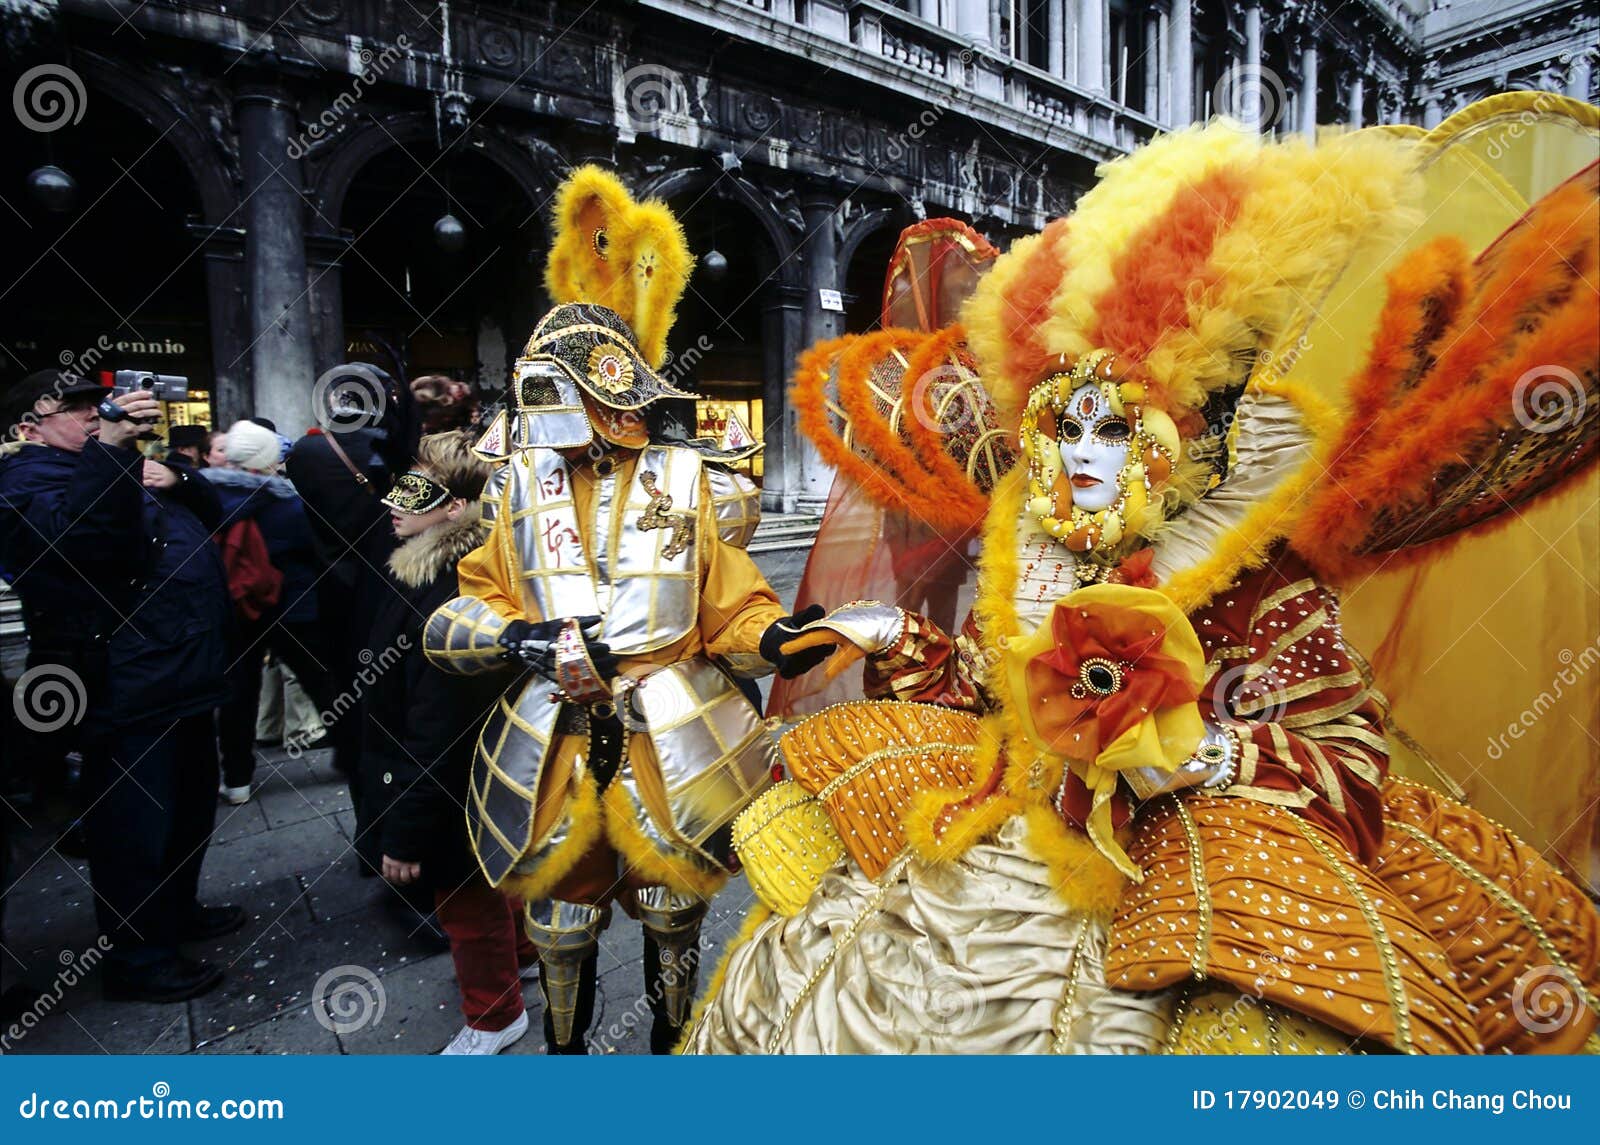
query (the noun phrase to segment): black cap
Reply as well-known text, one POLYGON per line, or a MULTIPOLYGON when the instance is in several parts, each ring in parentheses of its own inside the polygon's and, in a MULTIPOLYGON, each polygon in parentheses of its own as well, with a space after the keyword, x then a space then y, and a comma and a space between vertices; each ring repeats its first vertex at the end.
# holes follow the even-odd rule
POLYGON ((176 425, 170 427, 168 433, 168 444, 173 449, 196 447, 204 450, 208 442, 210 431, 207 427, 198 425, 176 425))
POLYGON ((29 413, 40 399, 50 397, 64 402, 71 399, 93 398, 97 401, 107 396, 109 391, 97 382, 69 372, 57 370, 43 370, 30 374, 7 389, 0 401, 0 429, 8 432, 29 413))

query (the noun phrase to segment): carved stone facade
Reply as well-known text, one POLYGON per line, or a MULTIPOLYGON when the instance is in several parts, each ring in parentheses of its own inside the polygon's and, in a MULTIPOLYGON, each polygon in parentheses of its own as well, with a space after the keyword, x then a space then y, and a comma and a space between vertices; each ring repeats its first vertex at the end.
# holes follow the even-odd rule
MULTIPOLYGON (((249 409, 293 428, 309 420, 310 379, 348 355, 345 279, 364 261, 347 202, 368 166, 395 149, 415 153, 414 187, 427 192, 461 155, 492 166, 535 219, 570 166, 593 159, 615 166, 637 192, 662 196, 676 208, 742 221, 733 241, 760 247, 762 272, 731 287, 757 315, 723 372, 764 403, 767 505, 788 508, 825 495, 829 476, 799 443, 783 390, 798 351, 873 309, 872 282, 893 233, 920 216, 957 213, 1001 243, 1069 210, 1100 164, 1164 129, 1223 111, 1265 131, 1315 131, 1317 124, 1423 122, 1495 87, 1540 86, 1592 96, 1596 18, 1585 4, 1526 0, 1422 13, 1405 0, 1220 4, 1219 0, 727 0, 653 0, 591 5, 559 0, 419 6, 368 0, 63 0, 58 41, 95 96, 129 106, 179 156, 194 180, 199 209, 187 226, 205 265, 214 411, 222 423, 249 409), (843 291, 847 312, 826 305, 822 291, 843 291)), ((480 351, 482 374, 499 372, 537 309, 538 235, 508 274, 493 367, 480 351)))

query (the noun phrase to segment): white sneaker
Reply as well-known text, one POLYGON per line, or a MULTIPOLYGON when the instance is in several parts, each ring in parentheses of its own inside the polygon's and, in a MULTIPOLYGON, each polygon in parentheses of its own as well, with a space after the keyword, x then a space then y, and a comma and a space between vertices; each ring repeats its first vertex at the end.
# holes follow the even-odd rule
POLYGON ((528 1014, 524 1010, 513 1023, 499 1031, 483 1031, 467 1026, 462 1028, 451 1042, 441 1051, 440 1055, 467 1055, 490 1056, 497 1054, 523 1037, 529 1028, 528 1014))
POLYGON ((233 787, 225 785, 219 786, 219 795, 227 803, 235 806, 244 805, 250 800, 252 789, 248 784, 243 786, 233 787))

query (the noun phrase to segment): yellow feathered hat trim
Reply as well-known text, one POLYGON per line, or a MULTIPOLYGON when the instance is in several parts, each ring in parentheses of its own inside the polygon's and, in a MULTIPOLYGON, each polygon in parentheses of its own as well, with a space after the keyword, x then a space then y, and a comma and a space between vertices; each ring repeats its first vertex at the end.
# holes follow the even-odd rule
POLYGON ((677 219, 665 204, 654 199, 638 204, 615 174, 590 164, 575 169, 557 192, 553 223, 555 237, 546 268, 546 286, 556 304, 583 302, 603 305, 619 313, 632 327, 644 358, 653 367, 660 368, 666 356, 666 340, 694 263, 677 219))

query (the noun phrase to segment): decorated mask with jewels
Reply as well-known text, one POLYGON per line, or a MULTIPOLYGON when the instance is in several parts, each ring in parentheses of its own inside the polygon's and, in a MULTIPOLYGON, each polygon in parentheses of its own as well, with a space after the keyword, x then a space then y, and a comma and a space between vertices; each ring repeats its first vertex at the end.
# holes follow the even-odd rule
POLYGON ((1029 509, 1047 531, 1075 553, 1110 553, 1160 520, 1161 494, 1171 478, 1180 450, 1179 434, 1168 415, 1145 405, 1145 387, 1118 367, 1117 359, 1107 351, 1098 350, 1080 357, 1071 367, 1050 374, 1032 388, 1021 421, 1021 442, 1028 469, 1029 509))
POLYGON ((399 512, 411 515, 425 514, 449 502, 452 496, 449 489, 419 470, 412 469, 398 477, 391 488, 381 500, 382 504, 399 512))

